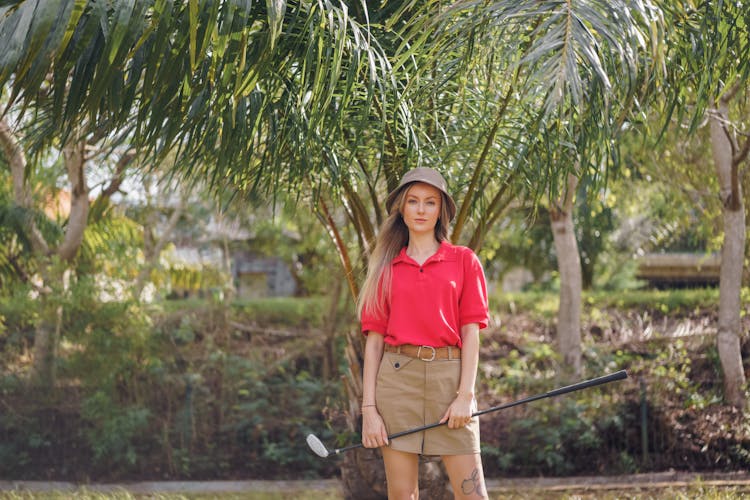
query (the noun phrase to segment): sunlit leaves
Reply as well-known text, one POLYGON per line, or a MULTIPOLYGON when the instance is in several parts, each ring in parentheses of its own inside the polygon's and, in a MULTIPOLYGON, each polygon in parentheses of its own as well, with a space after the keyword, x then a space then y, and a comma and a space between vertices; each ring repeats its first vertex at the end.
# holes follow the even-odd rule
POLYGON ((736 85, 746 89, 750 78, 750 10, 747 5, 737 1, 707 1, 703 2, 679 1, 675 2, 664 2, 664 11, 668 22, 676 28, 670 33, 666 56, 668 75, 664 90, 665 102, 665 124, 677 111, 678 119, 687 118, 693 131, 702 122, 707 108, 713 106, 713 101, 736 85))
POLYGON ((229 182, 242 190, 267 189, 283 179, 299 182, 310 168, 327 168, 337 151, 329 146, 342 142, 343 124, 365 123, 375 114, 369 106, 376 97, 383 113, 391 113, 396 121, 409 114, 397 100, 396 83, 391 77, 389 59, 373 42, 368 29, 349 17, 346 5, 323 0, 312 2, 209 0, 126 0, 110 2, 72 0, 26 1, 17 6, 0 10, 0 46, 10 47, 0 57, 0 85, 10 84, 14 97, 34 108, 37 115, 36 149, 45 149, 55 134, 47 133, 83 126, 104 134, 133 128, 128 140, 134 140, 145 153, 159 156, 176 147, 187 175, 199 175, 193 164, 212 165, 211 180, 221 184, 229 182), (286 167, 283 177, 276 167, 286 167))
MULTIPOLYGON (((665 29, 660 9, 652 2, 628 1, 580 0, 564 2, 543 1, 465 0, 444 7, 440 2, 410 3, 410 8, 421 6, 420 16, 406 27, 398 60, 428 60, 418 70, 420 84, 430 81, 429 91, 441 96, 454 89, 453 99, 465 103, 469 92, 479 92, 490 104, 493 94, 497 104, 509 88, 512 98, 492 120, 501 120, 495 145, 506 167, 523 173, 521 181, 534 198, 560 192, 569 172, 605 182, 609 171, 618 164, 616 139, 641 106, 647 105, 656 88, 654 82, 663 77, 663 59, 659 61, 665 29)), ((492 104, 483 108, 454 108, 456 120, 489 110, 492 104)), ((446 116, 436 125, 444 128, 452 119, 446 116)))

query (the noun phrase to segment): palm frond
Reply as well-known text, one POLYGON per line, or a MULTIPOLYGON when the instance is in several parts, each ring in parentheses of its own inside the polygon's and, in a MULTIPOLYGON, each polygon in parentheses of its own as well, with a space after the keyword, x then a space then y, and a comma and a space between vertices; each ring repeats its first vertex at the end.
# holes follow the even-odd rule
POLYGON ((188 175, 202 175, 198 164, 213 165, 209 179, 216 184, 235 182, 244 189, 268 189, 279 181, 271 174, 273 165, 290 165, 285 175, 299 182, 310 167, 321 168, 322 161, 312 161, 325 145, 341 136, 344 123, 364 124, 377 114, 369 105, 377 98, 383 115, 390 114, 408 134, 409 111, 397 96, 398 83, 390 78, 390 61, 365 27, 350 17, 346 4, 327 1, 287 3, 281 0, 262 2, 171 2, 164 0, 101 2, 74 0, 26 1, 0 18, 0 45, 11 47, 0 58, 0 85, 11 84, 13 98, 29 105, 51 100, 51 112, 43 114, 49 126, 38 125, 36 148, 48 147, 52 129, 66 134, 73 126, 113 130, 135 123, 134 139, 153 158, 176 148, 188 175), (291 164, 291 158, 307 158, 304 168, 291 164))
POLYGON ((664 2, 664 13, 668 24, 674 27, 669 36, 669 44, 664 47, 668 78, 662 90, 665 113, 664 128, 676 110, 678 121, 688 120, 691 132, 695 130, 704 118, 706 110, 725 92, 737 85, 746 88, 750 77, 750 10, 740 2, 664 2))

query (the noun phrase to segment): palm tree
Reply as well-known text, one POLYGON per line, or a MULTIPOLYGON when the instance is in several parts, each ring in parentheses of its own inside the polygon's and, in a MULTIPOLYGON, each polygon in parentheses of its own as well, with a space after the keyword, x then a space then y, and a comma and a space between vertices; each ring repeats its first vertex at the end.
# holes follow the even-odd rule
POLYGON ((31 379, 35 387, 46 392, 53 388, 56 377, 56 355, 62 320, 62 307, 58 296, 67 294, 66 276, 72 269, 86 238, 86 228, 101 218, 103 206, 108 204, 110 196, 117 190, 115 185, 121 181, 120 176, 135 157, 132 153, 121 154, 111 183, 99 195, 94 205, 98 209, 92 214, 89 199, 89 188, 87 178, 87 162, 92 144, 88 138, 72 134, 61 148, 62 163, 70 186, 70 210, 65 223, 62 227, 46 217, 34 203, 31 184, 33 164, 28 161, 23 144, 16 133, 4 119, 0 119, 0 148, 10 168, 13 196, 8 212, 18 214, 23 224, 12 224, 15 230, 11 233, 3 246, 9 253, 13 242, 24 242, 26 257, 31 257, 29 266, 16 265, 13 270, 25 283, 32 284, 30 276, 35 273, 41 282, 35 286, 38 297, 39 312, 33 347, 33 371, 31 379))
MULTIPOLYGON (((394 13, 392 5, 349 8, 324 1, 308 2, 169 1, 161 0, 104 3, 81 0, 10 0, 0 12, 0 45, 9 47, 0 57, 0 85, 10 87, 10 98, 35 111, 39 118, 31 137, 39 150, 48 145, 51 130, 67 135, 83 126, 95 133, 131 140, 147 155, 158 156, 177 150, 179 175, 207 179, 215 188, 272 196, 281 191, 305 193, 335 242, 353 297, 357 294, 357 272, 363 265, 378 222, 384 194, 394 187, 405 168, 427 163, 444 170, 461 205, 452 238, 480 249, 483 237, 514 197, 556 200, 570 192, 568 180, 589 176, 601 181, 617 156, 612 141, 651 86, 655 64, 649 40, 660 35, 659 12, 646 2, 603 1, 559 2, 519 1, 459 2, 447 8, 437 1, 405 2, 394 13)), ((357 334, 349 344, 351 415, 355 427, 359 377, 357 334)), ((580 307, 580 289, 564 286, 572 308, 580 307)), ((573 315, 560 336, 574 335, 580 328, 573 315)), ((574 337, 566 354, 569 364, 578 364, 574 337)), ((560 219, 571 216, 564 203, 560 203, 560 219)), ((366 470, 354 462, 351 474, 366 470)), ((361 451, 371 464, 372 452, 361 451)), ((375 490, 375 473, 368 483, 375 490)))
MULTIPOLYGON (((215 165, 208 180, 222 185, 230 182, 242 190, 279 188, 281 182, 299 183, 313 163, 295 161, 324 152, 347 121, 371 117, 361 104, 377 101, 383 113, 397 113, 392 107, 390 63, 366 29, 351 18, 345 5, 334 5, 326 1, 312 2, 175 2, 164 0, 101 3, 77 0, 25 0, 0 9, 0 43, 7 48, 0 56, 0 85, 10 84, 10 100, 33 106, 43 119, 32 134, 38 149, 49 144, 49 131, 60 130, 67 134, 84 124, 96 133, 130 137, 151 155, 163 155, 176 148, 179 160, 188 159, 185 175, 206 174, 192 169, 199 162, 215 165)), ((395 126, 402 126, 396 114, 395 126)))
MULTIPOLYGON (((46 2, 31 0, 0 8, 0 44, 7 48, 0 56, 0 83, 11 101, 35 116, 25 135, 33 153, 44 152, 60 137, 73 184, 74 206, 66 235, 57 252, 67 261, 74 259, 83 236, 89 206, 83 169, 86 145, 108 137, 112 144, 128 141, 139 147, 142 157, 159 158, 174 150, 183 176, 206 176, 212 186, 232 185, 239 192, 294 189, 319 166, 321 157, 337 162, 336 135, 342 124, 363 110, 349 103, 377 99, 383 112, 391 112, 387 75, 388 61, 369 40, 369 34, 349 17, 346 8, 325 2, 288 5, 284 2, 186 2, 151 1, 103 3, 72 0, 46 2), (210 173, 197 167, 201 164, 213 165, 210 173)), ((2 130, 4 151, 21 178, 27 166, 9 123, 2 130)), ((42 255, 52 252, 32 228, 31 236, 42 255)), ((19 190, 16 202, 25 207, 28 196, 19 190)), ((39 359, 50 360, 50 349, 39 350, 39 359)), ((44 345, 49 335, 39 335, 37 340, 44 345)))
MULTIPOLYGON (((481 158, 468 169, 472 171, 453 236, 461 236, 468 212, 478 217, 477 227, 481 234, 499 213, 485 201, 508 186, 524 186, 526 191, 512 190, 513 196, 524 194, 535 202, 548 200, 560 268, 561 290, 558 332, 561 353, 572 372, 580 371, 580 308, 581 278, 580 261, 572 221, 573 200, 580 178, 592 179, 586 184, 596 188, 617 172, 617 138, 625 129, 624 124, 634 121, 639 106, 647 102, 660 75, 658 53, 652 53, 652 44, 657 44, 663 32, 659 10, 649 3, 597 1, 565 2, 544 2, 462 1, 454 4, 435 22, 429 13, 438 3, 428 3, 423 14, 411 25, 415 39, 423 33, 434 31, 436 40, 428 47, 433 51, 428 57, 440 59, 447 54, 456 54, 458 73, 464 78, 474 67, 489 67, 490 79, 484 90, 500 87, 506 89, 505 99, 497 98, 501 112, 496 117, 499 130, 517 131, 518 135, 511 135, 501 153, 508 178, 488 169, 481 158)), ((502 145, 505 141, 493 137, 496 129, 485 130, 491 147, 502 145)), ((468 242, 477 249, 481 243, 481 237, 472 236, 468 242)))
POLYGON ((737 2, 703 2, 695 5, 691 2, 667 2, 664 7, 669 24, 674 26, 666 56, 669 63, 668 79, 664 88, 664 115, 668 121, 675 117, 678 123, 686 122, 691 133, 705 121, 709 123, 714 166, 719 186, 719 197, 722 203, 724 234, 721 255, 720 293, 717 346, 723 372, 725 399, 739 409, 745 408, 745 374, 742 363, 741 348, 741 292, 746 254, 746 220, 744 198, 742 192, 742 169, 747 165, 750 143, 747 133, 749 123, 746 118, 750 93, 750 13, 746 7, 737 2))
MULTIPOLYGON (((574 372, 580 368, 580 266, 572 224, 572 198, 580 177, 588 177, 592 186, 601 185, 617 159, 615 140, 637 109, 636 104, 651 95, 652 81, 659 76, 647 40, 661 32, 659 12, 648 5, 604 2, 565 4, 538 2, 460 2, 443 11, 438 2, 425 2, 419 11, 412 2, 404 9, 403 40, 395 55, 396 67, 410 71, 410 81, 404 88, 420 135, 420 158, 446 172, 460 204, 451 239, 480 250, 484 235, 512 200, 522 197, 551 200, 554 222, 562 228, 556 232, 562 278, 558 333, 565 360, 574 372)), ((347 218, 337 221, 326 203, 321 218, 327 225, 342 257, 347 277, 358 274, 343 234, 352 225, 358 235, 371 234, 374 223, 366 214, 379 221, 378 203, 406 166, 379 169, 359 161, 360 171, 353 176, 366 182, 357 189, 348 187, 341 197, 347 218), (372 207, 368 213, 360 194, 366 194, 372 207)), ((361 397, 359 334, 349 336, 348 354, 351 426, 355 428, 357 399, 361 397)), ((347 461, 342 476, 350 489, 369 481, 367 471, 372 462, 364 449, 347 461)), ((367 256, 367 237, 361 237, 354 253, 367 256)), ((398 143, 386 150, 397 160, 398 143)), ((382 478, 370 475, 369 485, 382 478)), ((440 493, 430 491, 431 499, 440 493)))

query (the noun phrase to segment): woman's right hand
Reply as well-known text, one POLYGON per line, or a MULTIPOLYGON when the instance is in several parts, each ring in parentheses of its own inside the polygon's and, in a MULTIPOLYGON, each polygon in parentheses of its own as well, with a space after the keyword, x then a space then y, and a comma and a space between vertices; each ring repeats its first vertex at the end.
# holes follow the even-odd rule
POLYGON ((363 421, 362 430, 362 443, 365 448, 377 448, 388 444, 388 435, 383 421, 376 407, 366 407, 362 409, 362 415, 363 421))

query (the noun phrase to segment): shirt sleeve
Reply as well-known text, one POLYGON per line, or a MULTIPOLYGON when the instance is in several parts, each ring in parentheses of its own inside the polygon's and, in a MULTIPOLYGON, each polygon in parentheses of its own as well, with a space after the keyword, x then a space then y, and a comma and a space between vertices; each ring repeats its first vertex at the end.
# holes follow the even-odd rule
POLYGON ((375 311, 369 311, 363 308, 361 323, 362 334, 366 335, 371 331, 377 332, 382 334, 386 334, 387 322, 382 316, 377 314, 375 311))
MULTIPOLYGON (((389 305, 387 299, 383 305, 383 310, 380 314, 374 306, 369 308, 367 304, 362 308, 361 319, 361 330, 364 335, 367 335, 369 331, 374 331, 385 335, 387 329, 389 313, 389 305)), ((379 285, 378 296, 380 296, 380 288, 382 285, 382 281, 379 285)))
POLYGON ((467 324, 474 323, 478 323, 480 329, 486 328, 489 321, 488 299, 486 282, 483 268, 479 259, 473 251, 468 248, 463 257, 464 273, 464 280, 459 303, 459 319, 461 327, 467 324))

